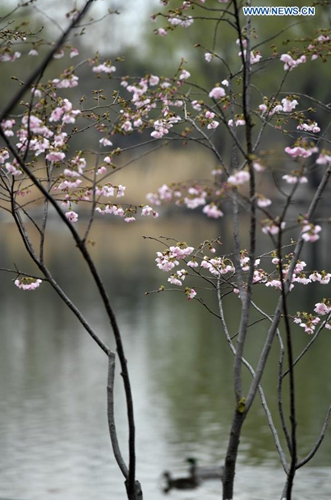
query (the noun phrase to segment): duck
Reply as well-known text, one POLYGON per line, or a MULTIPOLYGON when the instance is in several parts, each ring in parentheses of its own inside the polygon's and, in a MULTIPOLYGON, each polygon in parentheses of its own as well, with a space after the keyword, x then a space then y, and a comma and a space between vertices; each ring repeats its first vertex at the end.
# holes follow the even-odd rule
POLYGON ((163 473, 163 477, 165 485, 162 492, 167 493, 172 489, 186 490, 190 489, 194 489, 198 487, 200 482, 194 473, 189 476, 183 477, 173 478, 168 470, 163 473))
POLYGON ((189 470, 191 477, 194 477, 199 480, 215 479, 219 479, 223 482, 224 471, 224 467, 220 465, 202 466, 198 466, 196 458, 189 457, 185 461, 190 465, 189 470))

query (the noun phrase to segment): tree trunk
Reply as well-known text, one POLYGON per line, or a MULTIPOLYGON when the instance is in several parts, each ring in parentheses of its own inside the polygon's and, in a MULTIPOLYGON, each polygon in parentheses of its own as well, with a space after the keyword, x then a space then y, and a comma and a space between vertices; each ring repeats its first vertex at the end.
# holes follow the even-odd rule
POLYGON ((224 476, 223 485, 223 500, 233 500, 233 493, 235 473, 236 464, 238 452, 239 445, 240 441, 241 429, 246 416, 246 412, 240 412, 237 407, 233 419, 225 462, 224 476))
POLYGON ((128 500, 143 500, 143 495, 141 487, 140 482, 136 480, 134 486, 134 488, 129 488, 129 482, 127 481, 125 481, 125 485, 126 487, 128 500))

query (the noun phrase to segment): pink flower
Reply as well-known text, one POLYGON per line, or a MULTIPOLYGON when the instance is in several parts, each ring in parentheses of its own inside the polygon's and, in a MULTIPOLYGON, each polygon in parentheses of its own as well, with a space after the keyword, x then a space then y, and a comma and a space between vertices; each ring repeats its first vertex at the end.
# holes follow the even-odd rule
POLYGON ((65 157, 66 156, 65 153, 58 151, 51 151, 51 152, 47 154, 45 158, 50 161, 57 162, 63 160, 65 157))
POLYGON ((34 290, 39 287, 42 282, 42 280, 29 277, 20 277, 22 278, 17 278, 14 283, 17 287, 24 290, 34 290))
POLYGON ((318 233, 322 230, 321 226, 317 225, 314 225, 313 223, 305 222, 302 228, 302 239, 305 241, 309 242, 313 242, 317 241, 320 237, 318 233))
POLYGON ((14 61, 21 56, 21 54, 20 52, 10 53, 9 48, 6 52, 6 48, 5 51, 1 53, 0 54, 0 61, 3 62, 12 62, 14 61))
POLYGON ((181 286, 182 286, 182 281, 175 277, 177 275, 173 275, 168 278, 168 282, 169 282, 174 285, 181 286))
POLYGON ((157 256, 158 256, 155 260, 157 263, 157 267, 163 271, 168 272, 173 269, 176 265, 179 265, 179 260, 178 262, 175 258, 165 255, 164 256, 161 252, 157 252, 157 256))
POLYGON ((9 157, 9 154, 7 149, 3 148, 4 149, 0 149, 0 163, 4 163, 6 159, 10 158, 9 157))
POLYGON ((79 55, 79 50, 76 48, 72 48, 72 50, 70 52, 69 57, 72 58, 73 58, 79 55))
POLYGON ((271 287, 277 289, 275 290, 280 290, 281 288, 281 281, 279 280, 274 279, 272 280, 271 280, 266 283, 265 284, 266 287, 271 287))
POLYGON ((215 129, 219 126, 219 122, 215 120, 211 121, 207 126, 207 129, 215 129))
POLYGON ((306 149, 299 146, 295 146, 297 147, 289 148, 291 147, 286 147, 285 150, 286 153, 293 157, 307 157, 311 156, 312 152, 311 150, 306 149))
POLYGON ((298 183, 300 184, 307 183, 308 181, 307 177, 303 176, 293 175, 287 175, 289 174, 282 176, 282 180, 283 179, 289 184, 294 184, 298 183))
POLYGON ((125 217, 124 221, 128 223, 134 222, 136 220, 135 217, 131 216, 127 216, 129 217, 125 217))
POLYGON ((284 65, 284 69, 285 71, 288 70, 290 71, 301 63, 305 63, 306 61, 306 57, 307 56, 303 55, 299 58, 295 60, 288 54, 282 54, 280 58, 281 61, 285 63, 284 65))
POLYGON ((152 75, 151 75, 148 82, 150 86, 154 86, 159 84, 160 78, 158 76, 152 75))
POLYGON ((305 285, 306 285, 312 282, 311 281, 309 278, 308 279, 304 273, 302 273, 298 276, 293 275, 292 281, 295 282, 305 285))
POLYGON ((197 293, 193 288, 189 289, 188 287, 185 291, 185 292, 187 296, 188 300, 192 300, 197 294, 197 293))
POLYGON ((125 132, 129 132, 133 130, 133 128, 131 123, 128 119, 127 121, 125 121, 121 127, 121 129, 125 131, 125 132))
POLYGON ((11 173, 13 177, 16 177, 22 174, 22 171, 16 167, 16 162, 14 159, 12 163, 6 162, 5 165, 7 172, 11 173))
MULTIPOLYGON (((259 62, 262 57, 262 56, 259 51, 251 51, 250 54, 250 64, 252 65, 258 62, 259 62)), ((246 50, 244 50, 243 54, 244 56, 245 61, 246 59, 246 50)), ((238 52, 240 53, 237 55, 241 56, 242 54, 242 52, 238 52)))
MULTIPOLYGON (((241 126, 245 125, 245 120, 243 119, 236 119, 235 124, 235 126, 241 126)), ((233 127, 233 119, 231 119, 228 121, 228 125, 231 127, 233 127)))
POLYGON ((331 276, 331 274, 329 273, 322 272, 322 275, 320 281, 319 279, 320 284, 329 284, 331 276))
POLYGON ((212 60, 213 56, 213 54, 208 52, 204 54, 204 57, 207 62, 210 62, 212 60))
POLYGON ((250 62, 252 65, 260 61, 262 57, 261 53, 258 51, 251 51, 250 56, 250 62))
POLYGON ((202 110, 202 106, 201 105, 197 100, 193 100, 191 103, 191 104, 194 110, 195 109, 196 111, 200 111, 202 110))
POLYGON ((183 69, 180 75, 179 74, 179 79, 182 80, 188 79, 191 75, 187 70, 183 69))
POLYGON ((117 198, 119 197, 123 197, 124 195, 124 191, 125 193, 126 186, 120 185, 117 188, 117 198))
POLYGON ((302 130, 310 132, 316 133, 320 132, 320 126, 319 128, 316 122, 309 123, 311 124, 303 123, 299 124, 297 127, 298 130, 302 130))
POLYGON ((325 153, 321 152, 319 156, 316 161, 316 164, 327 164, 331 163, 331 155, 329 155, 325 153))
POLYGON ((76 212, 72 211, 69 211, 65 213, 65 217, 71 222, 73 223, 77 222, 78 218, 78 214, 76 212))
POLYGON ((249 181, 250 177, 250 175, 248 171, 242 170, 243 171, 239 171, 232 175, 227 179, 227 183, 233 186, 237 186, 244 183, 249 181))
POLYGON ((78 187, 82 182, 80 179, 76 179, 75 181, 64 180, 58 185, 58 189, 61 190, 74 189, 78 187))
POLYGON ((142 207, 141 215, 144 216, 148 216, 153 213, 153 209, 150 206, 146 205, 142 207))
POLYGON ((214 99, 216 100, 220 99, 220 98, 225 96, 225 90, 221 87, 215 87, 210 91, 209 96, 209 97, 214 99))
POLYGON ((265 234, 275 235, 278 234, 280 229, 284 229, 286 224, 284 221, 281 223, 280 227, 272 221, 270 221, 268 220, 264 226, 262 228, 262 232, 265 234))
POLYGON ((272 204, 271 200, 267 198, 262 195, 259 195, 257 199, 257 203, 258 207, 263 208, 270 206, 272 204))
POLYGON ((107 168, 104 166, 100 166, 102 167, 98 168, 96 173, 98 174, 96 175, 101 175, 106 173, 107 172, 107 168))
POLYGON ((170 246, 169 249, 171 258, 173 258, 173 257, 181 259, 191 255, 194 250, 194 247, 185 246, 187 247, 180 246, 176 245, 178 246, 170 246))
POLYGON ((111 146, 113 145, 111 141, 107 138, 105 137, 101 139, 100 138, 99 142, 102 146, 106 147, 107 146, 111 146))
POLYGON ((92 68, 92 71, 96 73, 100 73, 103 72, 109 74, 116 71, 116 67, 111 65, 107 63, 102 63, 104 64, 101 64, 92 68))
POLYGON ((96 195, 99 196, 103 196, 107 197, 114 196, 115 190, 113 185, 109 184, 106 184, 101 187, 102 188, 97 188, 95 191, 96 195))
POLYGON ((224 215, 223 213, 215 204, 211 203, 211 204, 205 206, 202 211, 209 217, 214 218, 216 218, 215 219, 223 216, 224 215))
POLYGON ((260 104, 262 105, 258 105, 260 106, 258 107, 261 112, 264 113, 268 110, 268 109, 267 105, 263 104, 260 104))
POLYGON ((154 131, 150 134, 153 138, 158 139, 159 139, 163 137, 164 133, 163 133, 160 131, 154 131))
POLYGON ((52 83, 53 83, 55 87, 60 88, 72 88, 77 86, 78 84, 78 77, 75 75, 70 75, 60 80, 58 79, 53 79, 52 83))
POLYGON ((284 112, 290 112, 298 105, 298 101, 294 99, 291 99, 285 98, 283 99, 282 100, 282 107, 284 112))
POLYGON ((315 305, 314 312, 315 312, 320 315, 324 315, 329 313, 331 309, 329 305, 328 307, 324 302, 322 303, 316 303, 315 305))

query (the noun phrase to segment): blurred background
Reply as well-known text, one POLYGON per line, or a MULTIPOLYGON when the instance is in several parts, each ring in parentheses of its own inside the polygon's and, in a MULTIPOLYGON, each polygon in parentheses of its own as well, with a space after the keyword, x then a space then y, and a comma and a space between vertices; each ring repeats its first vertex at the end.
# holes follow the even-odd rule
MULTIPOLYGON (((233 410, 232 372, 233 361, 218 319, 200 305, 176 293, 144 294, 166 283, 167 276, 157 269, 154 262, 155 252, 164 249, 159 242, 142 238, 168 236, 196 246, 203 240, 221 237, 223 254, 232 249, 233 227, 229 218, 214 222, 188 210, 162 208, 158 220, 125 225, 120 221, 97 219, 90 238, 97 242, 91 251, 111 297, 123 336, 133 388, 137 435, 137 472, 146 500, 163 499, 161 475, 165 469, 182 476, 188 471, 184 459, 192 455, 203 465, 223 462, 233 410)), ((31 294, 18 289, 12 283, 13 275, 2 272, 0 282, 0 497, 25 500, 88 500, 125 499, 123 480, 112 455, 106 419, 106 393, 107 359, 46 283, 31 294)), ((195 29, 177 30, 167 37, 155 37, 152 31, 163 23, 151 23, 148 15, 161 9, 160 2, 127 0, 123 9, 121 2, 99 0, 87 19, 83 37, 72 37, 70 44, 79 47, 81 58, 92 56, 97 51, 110 60, 119 54, 126 60, 118 68, 115 79, 101 78, 96 84, 89 70, 83 66, 77 70, 82 84, 77 95, 71 90, 73 101, 97 86, 110 96, 118 84, 117 77, 129 74, 174 74, 182 57, 189 61, 187 68, 196 82, 208 90, 227 75, 214 61, 208 65, 204 59, 204 51, 192 47, 203 39, 204 47, 211 48, 212 34, 203 23, 195 29), (107 15, 107 9, 124 11, 120 14, 107 15)), ((263 410, 257 399, 244 427, 236 479, 235 498, 239 500, 262 500, 279 498, 285 480, 263 410)), ((154 191, 164 183, 202 177, 210 180, 216 161, 209 153, 195 147, 172 146, 141 158, 114 176, 114 181, 127 185, 127 202, 144 204, 146 192, 154 191)), ((318 437, 331 399, 330 372, 331 336, 326 330, 297 367, 298 441, 300 459, 307 454, 318 437)), ((55 277, 107 344, 114 348, 112 335, 97 293, 84 264, 77 258, 75 245, 55 215, 51 219, 47 241, 48 264, 55 277)), ((329 430, 322 446, 310 464, 298 472, 293 499, 330 499, 331 438, 329 430)), ((42 30, 38 37, 51 40, 60 33, 62 15, 72 8, 72 2, 63 2, 54 9, 54 2, 38 1, 32 7, 17 10, 17 23, 28 22, 32 31, 42 30)), ((330 65, 317 60, 315 72, 301 64, 286 83, 286 92, 312 93, 328 103, 330 65)), ((0 215, 0 267, 35 271, 25 253, 14 225, 7 216, 0 215)), ((286 39, 299 39, 312 32, 312 23, 290 18, 265 18, 258 23, 259 42, 278 32, 277 44, 286 52, 286 39)), ((37 63, 35 58, 21 58, 11 65, 2 64, 1 107, 12 95, 11 74, 23 79, 37 63)), ((309 269, 329 269, 330 238, 325 230, 324 238, 307 248, 303 256, 309 269)), ((276 385, 279 348, 275 345, 262 383, 278 429, 276 385)), ((290 167, 283 162, 283 147, 292 143, 281 134, 276 142, 273 130, 266 133, 264 144, 271 167, 282 172, 290 167)), ((190 500, 221 499, 221 482, 207 480, 197 491, 170 491, 171 498, 190 500)), ((262 91, 253 98, 260 104, 262 95, 278 85, 282 64, 277 60, 259 70, 256 83, 262 91)), ((120 443, 125 451, 127 442, 127 424, 121 377, 117 369, 115 409, 120 443)), ((302 287, 291 303, 291 312, 310 310, 321 297, 319 287, 302 287)), ((266 323, 261 322, 251 331, 246 353, 254 366, 265 335, 266 323)), ((234 62, 238 49, 226 29, 219 34, 221 55, 234 62)), ((239 305, 237 297, 228 297, 225 311, 230 328, 234 333, 238 325, 239 305)), ((275 291, 256 288, 256 300, 270 313, 278 297, 275 291)), ((300 328, 294 328, 295 353, 299 353, 311 339, 300 328)), ((330 13, 317 7, 313 26, 328 27, 330 13)), ((217 313, 217 305, 212 293, 198 289, 211 309, 217 313)), ((119 139, 115 146, 126 147, 139 139, 133 135, 119 139)), ((56 76, 64 64, 60 59, 49 69, 49 75, 56 76)), ((5 16, 17 3, 1 2, 1 14, 5 16)), ((270 241, 263 235, 259 243, 264 252, 271 249, 270 241)), ((330 217, 327 197, 318 216, 330 217)), ((304 204, 312 193, 308 188, 296 202, 304 204)), ((242 217, 242 242, 245 247, 247 220, 242 217)), ((327 117, 320 112, 316 119, 321 127, 327 123, 327 117)), ((220 147, 226 156, 229 146, 220 138, 220 147)), ((132 160, 135 154, 127 153, 124 161, 132 160)), ((328 286, 323 288, 324 296, 330 295, 328 286)))

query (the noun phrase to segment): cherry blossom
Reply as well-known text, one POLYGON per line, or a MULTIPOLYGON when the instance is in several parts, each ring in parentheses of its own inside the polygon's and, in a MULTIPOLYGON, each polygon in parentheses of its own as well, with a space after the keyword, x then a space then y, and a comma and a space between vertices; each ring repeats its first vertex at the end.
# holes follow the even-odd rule
POLYGON ((44 157, 48 160, 54 162, 58 162, 64 159, 66 155, 65 154, 64 152, 60 151, 52 150, 54 151, 51 151, 44 157))
POLYGON ((275 235, 278 234, 280 229, 284 229, 286 225, 286 221, 282 221, 280 225, 275 223, 275 221, 272 221, 268 219, 267 220, 262 222, 264 222, 264 224, 262 228, 262 232, 265 234, 275 235))
POLYGON ((10 156, 7 149, 6 148, 2 148, 1 150, 0 148, 0 163, 4 163, 10 156))
POLYGON ((3 62, 12 62, 21 57, 21 53, 17 51, 13 53, 11 53, 9 48, 4 51, 5 52, 0 53, 0 61, 3 62))
POLYGON ((72 211, 69 211, 65 213, 65 217, 71 222, 73 223, 77 222, 78 218, 78 214, 76 212, 72 211))
POLYGON ((191 75, 187 70, 183 69, 180 75, 179 74, 179 79, 182 80, 188 79, 191 75))
POLYGON ((250 176, 249 172, 245 170, 241 170, 233 174, 228 177, 227 182, 229 185, 236 186, 243 184, 249 181, 250 180, 250 176))
POLYGON ((212 218, 216 218, 215 219, 223 216, 224 215, 223 213, 215 204, 211 203, 212 204, 205 205, 202 211, 203 211, 204 215, 205 213, 208 217, 212 218))
POLYGON ((13 130, 12 130, 14 125, 16 121, 13 119, 8 119, 1 122, 1 127, 4 131, 4 134, 8 137, 12 137, 14 134, 13 130))
POLYGON ((66 76, 65 76, 61 79, 53 79, 52 84, 56 87, 60 89, 65 88, 73 88, 77 86, 78 86, 78 77, 75 75, 71 74, 66 76))
POLYGON ((187 266, 190 267, 195 268, 199 266, 199 263, 195 260, 191 259, 193 260, 189 260, 191 261, 187 262, 187 266))
POLYGON ((154 86, 159 84, 160 80, 160 78, 159 77, 155 75, 151 75, 149 78, 148 82, 150 86, 154 86))
POLYGON ((306 57, 307 56, 303 55, 299 58, 295 60, 294 60, 290 54, 282 54, 280 58, 281 61, 285 63, 284 65, 284 69, 285 71, 289 70, 290 71, 297 66, 302 63, 305 63, 306 61, 306 57))
POLYGON ((293 111, 298 104, 298 101, 294 99, 285 98, 281 100, 282 104, 282 108, 284 112, 289 112, 293 111))
POLYGON ((12 163, 8 162, 5 163, 6 170, 14 177, 16 177, 22 174, 22 172, 18 167, 16 160, 12 160, 14 161, 12 163))
POLYGON ((20 277, 22 278, 17 278, 14 283, 19 288, 23 290, 34 290, 39 287, 42 282, 42 280, 41 279, 37 279, 30 277, 20 277))
POLYGON ((72 58, 77 57, 79 54, 79 50, 76 48, 72 48, 69 54, 69 57, 72 58))
MULTIPOLYGON (((255 64, 261 60, 262 56, 260 52, 258 51, 251 51, 250 54, 250 63, 251 65, 255 64)), ((246 59, 246 50, 244 50, 243 54, 245 61, 246 59)), ((238 52, 240 53, 237 55, 241 56, 242 54, 242 52, 238 52)))
POLYGON ((331 310, 331 306, 326 304, 327 303, 324 302, 320 303, 316 303, 315 305, 314 312, 315 312, 320 315, 324 315, 329 314, 331 310))
POLYGON ((259 195, 257 198, 257 203, 258 207, 263 208, 265 208, 271 205, 272 203, 272 201, 264 196, 263 195, 259 195))
POLYGON ((156 34, 160 35, 161 36, 167 36, 168 33, 167 32, 164 28, 160 28, 156 30, 155 33, 156 34))
POLYGON ((196 111, 200 111, 202 110, 202 106, 201 105, 197 100, 193 100, 191 103, 191 104, 194 110, 195 109, 196 111))
POLYGON ((207 126, 207 129, 215 129, 219 126, 219 122, 215 120, 211 121, 207 126))
POLYGON ((319 128, 316 122, 311 122, 313 123, 302 123, 297 126, 297 129, 311 132, 316 133, 320 132, 320 126, 319 128))
POLYGON ((311 156, 312 152, 310 149, 306 149, 302 147, 298 146, 296 146, 292 148, 288 147, 285 148, 285 152, 291 156, 295 158, 298 157, 307 157, 311 156))
POLYGON ((289 174, 283 175, 282 178, 283 179, 289 184, 297 184, 295 183, 303 184, 308 182, 308 181, 307 177, 304 176, 299 173, 297 175, 293 175, 289 174))
POLYGON ((228 125, 231 127, 233 127, 233 124, 235 124, 235 126, 241 126, 245 125, 245 120, 241 118, 241 119, 239 118, 235 120, 235 123, 232 118, 228 121, 228 125))
POLYGON ((185 293, 187 297, 188 300, 192 300, 197 294, 197 292, 192 288, 185 288, 185 293))
POLYGON ((313 242, 317 241, 320 237, 318 233, 322 230, 321 226, 310 223, 307 221, 303 221, 301 232, 301 236, 303 240, 309 242, 313 242))
POLYGON ((92 69, 93 72, 97 73, 101 73, 103 72, 108 74, 112 73, 116 71, 116 67, 108 63, 105 63, 101 64, 97 65, 99 66, 94 66, 92 69))
POLYGON ((209 97, 214 99, 217 100, 226 95, 225 91, 222 87, 216 86, 209 92, 209 97))
POLYGON ((328 154, 322 151, 316 161, 317 164, 324 165, 331 163, 331 155, 328 154))
POLYGON ((111 141, 107 138, 105 137, 101 139, 100 138, 99 142, 102 146, 106 147, 107 146, 111 146, 113 145, 111 141))

